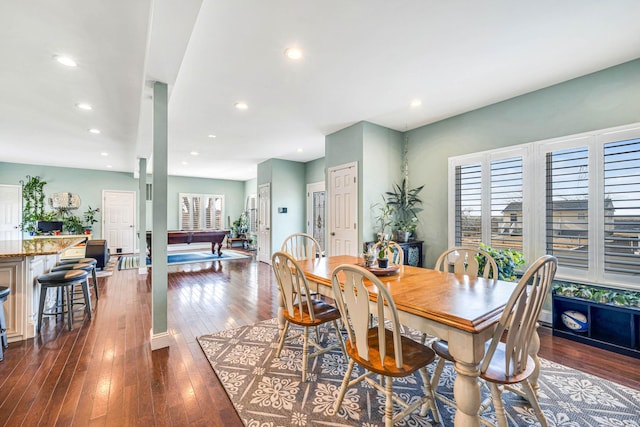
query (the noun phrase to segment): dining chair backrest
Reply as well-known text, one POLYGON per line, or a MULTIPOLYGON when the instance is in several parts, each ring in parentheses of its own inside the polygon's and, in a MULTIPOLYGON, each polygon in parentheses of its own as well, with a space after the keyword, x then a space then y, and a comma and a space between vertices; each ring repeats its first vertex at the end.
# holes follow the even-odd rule
POLYGON ((369 354, 370 344, 368 338, 368 333, 370 325, 370 313, 378 317, 377 333, 378 337, 380 360, 384 361, 387 354, 385 323, 390 326, 393 337, 393 345, 391 350, 397 368, 401 368, 403 364, 400 324, 395 303, 387 288, 374 274, 359 266, 343 264, 337 267, 332 273, 332 283, 334 298, 340 312, 351 343, 357 350, 358 355, 365 360, 369 360, 369 354), (365 280, 374 285, 377 298, 375 306, 375 313, 371 313, 368 290, 365 285, 365 280))
POLYGON ((527 270, 518 283, 506 305, 481 366, 481 372, 485 373, 498 346, 506 330, 504 360, 504 372, 509 376, 514 376, 522 372, 526 369, 529 353, 529 346, 532 335, 535 330, 543 303, 548 293, 557 268, 557 259, 549 255, 544 255, 536 260, 527 270))
POLYGON ((292 255, 285 252, 279 251, 272 254, 272 266, 284 305, 284 309, 290 317, 296 316, 296 305, 298 309, 297 313, 301 320, 304 313, 308 313, 311 321, 315 321, 315 316, 308 282, 301 268, 292 255))
POLYGON ((459 246, 447 249, 440 255, 436 261, 434 269, 440 271, 452 272, 458 274, 464 274, 478 277, 480 265, 475 256, 482 256, 487 260, 481 277, 498 279, 498 270, 497 265, 492 256, 482 249, 471 247, 459 246))
MULTIPOLYGON (((404 257, 404 252, 402 248, 399 244, 394 241, 388 241, 387 257, 392 264, 399 265, 403 265, 404 257)), ((381 242, 379 241, 374 244, 375 250, 381 246, 381 242)))
POLYGON ((290 254, 297 260, 315 259, 321 257, 322 253, 322 250, 318 241, 311 235, 304 233, 294 233, 285 238, 282 245, 281 250, 290 254))

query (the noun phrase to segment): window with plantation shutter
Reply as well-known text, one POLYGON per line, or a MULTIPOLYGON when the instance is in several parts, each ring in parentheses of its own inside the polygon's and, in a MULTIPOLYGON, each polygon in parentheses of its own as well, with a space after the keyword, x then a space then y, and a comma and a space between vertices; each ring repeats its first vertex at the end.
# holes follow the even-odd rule
POLYGON ((558 279, 640 290, 640 123, 608 129, 449 158, 449 245, 486 243, 496 249, 510 248, 523 253, 527 266, 541 255, 550 254, 558 258, 558 279))
POLYGON ((627 140, 605 143, 603 147, 603 173, 604 181, 603 208, 604 270, 609 273, 640 276, 640 138, 627 140))
POLYGON ((589 211, 590 207, 588 199, 589 191, 589 147, 578 147, 562 150, 553 151, 546 154, 546 196, 545 200, 546 220, 546 252, 557 257, 559 265, 580 270, 587 270, 589 262, 589 211))
POLYGON ((505 159, 491 161, 491 246, 500 249, 512 249, 522 252, 523 248, 523 162, 522 157, 516 157, 505 159))
POLYGON ((217 229, 223 229, 224 207, 224 195, 210 195, 179 193, 180 204, 179 223, 179 229, 184 230, 217 229))
POLYGON ((480 164, 474 164, 456 166, 455 179, 456 196, 455 203, 455 245, 478 246, 482 239, 482 208, 481 204, 482 196, 482 168, 480 164))

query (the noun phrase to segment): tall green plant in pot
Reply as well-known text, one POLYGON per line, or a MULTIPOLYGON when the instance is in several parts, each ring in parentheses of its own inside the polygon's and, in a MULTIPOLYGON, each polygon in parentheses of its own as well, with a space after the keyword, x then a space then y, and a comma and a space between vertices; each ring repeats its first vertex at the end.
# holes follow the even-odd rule
POLYGON ((406 242, 411 234, 415 232, 418 219, 416 214, 422 211, 422 201, 418 196, 424 185, 411 189, 408 188, 408 180, 406 176, 402 181, 400 185, 394 184, 394 191, 386 192, 386 199, 387 203, 393 210, 395 219, 394 224, 396 228, 396 240, 402 242, 406 242))
POLYGON ((37 176, 33 177, 27 175, 27 182, 19 181, 23 184, 22 191, 23 203, 22 222, 20 226, 21 230, 34 234, 36 230, 37 222, 43 219, 45 203, 44 204, 45 197, 43 189, 46 183, 37 176))

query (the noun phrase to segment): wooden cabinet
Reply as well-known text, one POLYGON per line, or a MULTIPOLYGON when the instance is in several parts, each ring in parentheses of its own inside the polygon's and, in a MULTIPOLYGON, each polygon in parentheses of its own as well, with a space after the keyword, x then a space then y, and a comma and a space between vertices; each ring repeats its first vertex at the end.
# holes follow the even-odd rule
POLYGON ((410 265, 419 267, 423 267, 423 241, 415 240, 410 240, 407 242, 402 243, 398 242, 398 243, 402 248, 404 252, 404 258, 403 265, 410 265))
MULTIPOLYGON (((407 242, 397 242, 399 246, 401 246, 403 250, 404 256, 403 265, 410 265, 419 267, 423 267, 423 241, 415 240, 410 240, 407 242)), ((366 245, 371 245, 376 242, 366 242, 366 245)))
POLYGON ((634 357, 640 358, 640 308, 605 304, 579 298, 567 297, 553 294, 553 334, 565 338, 634 357), (588 326, 585 332, 576 332, 566 327, 562 320, 562 313, 568 310, 573 310, 584 314, 587 318, 588 326))

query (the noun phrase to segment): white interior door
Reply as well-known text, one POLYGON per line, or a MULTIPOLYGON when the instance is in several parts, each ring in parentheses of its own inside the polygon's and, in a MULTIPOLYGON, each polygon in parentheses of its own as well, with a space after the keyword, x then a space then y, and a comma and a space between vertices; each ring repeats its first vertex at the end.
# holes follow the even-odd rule
POLYGON ((358 228, 357 224, 358 212, 358 194, 357 171, 357 162, 329 168, 328 210, 329 230, 329 255, 349 255, 358 256, 360 252, 358 245, 358 228))
POLYGON ((21 205, 22 203, 21 186, 17 185, 0 185, 0 240, 19 240, 21 237, 21 232, 19 228, 21 221, 21 205))
POLYGON ((258 187, 258 243, 257 260, 263 262, 270 264, 271 262, 271 223, 270 214, 271 210, 270 195, 270 184, 265 184, 258 187))
POLYGON ((326 245, 326 199, 325 182, 316 182, 318 183, 307 184, 307 233, 313 236, 320 244, 322 250, 325 251, 326 245))
POLYGON ((103 190, 103 228, 102 233, 112 254, 123 253, 134 253, 136 237, 135 223, 135 212, 136 192, 130 191, 103 190))

